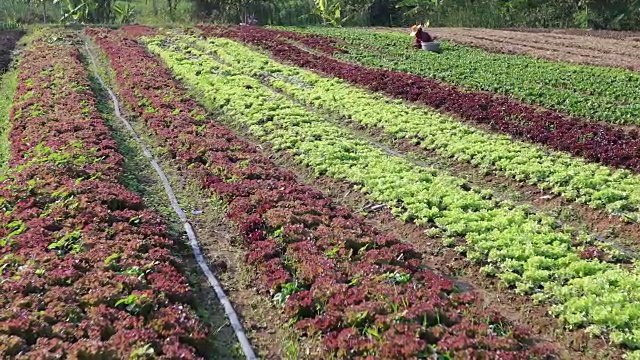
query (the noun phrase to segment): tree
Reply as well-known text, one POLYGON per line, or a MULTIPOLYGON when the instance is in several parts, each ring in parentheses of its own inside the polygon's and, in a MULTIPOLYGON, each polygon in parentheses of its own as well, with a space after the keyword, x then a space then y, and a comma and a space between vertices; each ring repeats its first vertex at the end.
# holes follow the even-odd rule
MULTIPOLYGON (((79 23, 83 24, 92 23, 111 23, 115 20, 113 10, 114 0, 66 0, 67 9, 61 19, 61 22, 70 23, 79 23)), ((54 0, 55 4, 61 0, 54 0)))

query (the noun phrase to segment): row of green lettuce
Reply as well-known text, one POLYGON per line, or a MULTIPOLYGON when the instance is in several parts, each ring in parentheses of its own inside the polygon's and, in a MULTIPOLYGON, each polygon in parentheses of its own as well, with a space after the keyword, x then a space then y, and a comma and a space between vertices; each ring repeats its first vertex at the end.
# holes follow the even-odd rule
POLYGON ((160 56, 180 79, 190 86, 209 109, 219 111, 238 126, 245 127, 254 136, 273 145, 274 151, 288 151, 302 164, 311 168, 319 175, 323 174, 352 182, 371 198, 389 205, 395 215, 406 221, 435 226, 441 231, 445 241, 454 243, 456 238, 464 238, 466 242, 458 247, 470 260, 480 262, 488 275, 496 276, 509 285, 539 301, 549 301, 552 313, 560 317, 568 327, 586 326, 593 334, 608 334, 615 343, 640 349, 640 276, 634 266, 625 266, 582 257, 592 240, 590 235, 560 228, 553 217, 534 213, 528 206, 516 206, 508 202, 495 200, 488 191, 470 188, 460 178, 432 169, 417 166, 407 160, 387 153, 269 88, 240 68, 229 66, 179 40, 147 39, 147 48, 160 56))
POLYGON ((426 149, 435 151, 441 156, 472 164, 484 172, 498 173, 538 187, 571 201, 587 204, 593 208, 603 209, 612 214, 623 215, 622 219, 640 221, 640 176, 625 170, 613 170, 601 165, 586 162, 561 152, 551 152, 534 145, 514 140, 507 136, 492 134, 462 123, 428 108, 410 105, 365 91, 338 79, 330 79, 300 68, 281 64, 241 44, 223 39, 202 40, 189 36, 179 36, 174 38, 186 47, 192 47, 221 60, 239 72, 263 79, 271 86, 307 105, 333 113, 369 128, 377 128, 397 139, 406 139, 426 149))
POLYGON ((640 124, 640 74, 631 70, 554 62, 521 55, 509 55, 492 53, 479 49, 446 42, 442 44, 443 52, 438 55, 410 48, 411 40, 407 34, 394 32, 379 32, 363 29, 306 28, 294 30, 329 36, 346 41, 337 45, 348 50, 346 54, 334 54, 339 58, 368 66, 407 72, 478 90, 510 95, 528 103, 541 105, 566 112, 573 115, 615 123, 640 124))

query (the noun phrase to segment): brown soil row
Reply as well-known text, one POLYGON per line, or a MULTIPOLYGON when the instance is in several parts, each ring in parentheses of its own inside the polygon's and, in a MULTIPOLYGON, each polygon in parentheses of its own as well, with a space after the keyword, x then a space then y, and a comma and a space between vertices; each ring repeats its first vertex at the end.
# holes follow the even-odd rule
MULTIPOLYGON (((513 32, 498 30, 482 29, 480 33, 501 39, 509 39, 521 42, 525 44, 533 42, 545 45, 549 44, 569 48, 589 50, 592 52, 619 55, 630 57, 636 56, 640 47, 640 42, 579 36, 548 33, 531 33, 513 32)), ((460 29, 469 31, 474 29, 460 29)))
POLYGON ((639 65, 638 60, 624 55, 613 55, 572 47, 568 47, 561 45, 555 45, 549 42, 546 43, 537 41, 524 41, 515 39, 503 38, 487 35, 481 33, 472 35, 447 33, 441 37, 444 39, 463 44, 481 48, 496 52, 511 54, 525 54, 544 59, 555 61, 614 67, 619 67, 637 70, 639 65))
MULTIPOLYGON (((536 31, 528 32, 524 31, 460 28, 430 28, 429 32, 439 39, 484 49, 493 52, 509 54, 523 54, 547 60, 601 66, 614 67, 640 71, 640 36, 637 40, 632 36, 616 38, 611 38, 546 31, 536 31)), ((406 29, 390 28, 376 28, 380 30, 406 32, 406 29)))
POLYGON ((505 31, 538 33, 549 33, 569 35, 573 35, 604 38, 609 39, 615 39, 635 41, 640 42, 640 32, 634 31, 623 31, 603 30, 581 29, 554 29, 532 28, 504 28, 505 31))
POLYGON ((636 55, 640 54, 640 43, 636 42, 597 38, 590 38, 582 36, 515 32, 498 30, 478 29, 434 28, 432 32, 441 39, 485 49, 490 51, 511 54, 524 54, 548 60, 601 66, 616 67, 634 70, 640 70, 640 58, 636 55))

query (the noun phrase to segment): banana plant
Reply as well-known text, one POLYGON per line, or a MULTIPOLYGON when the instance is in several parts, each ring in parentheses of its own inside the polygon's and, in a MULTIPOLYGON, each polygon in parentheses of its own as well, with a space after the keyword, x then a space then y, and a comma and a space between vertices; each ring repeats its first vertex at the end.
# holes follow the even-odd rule
POLYGON ((341 27, 344 21, 348 20, 350 16, 342 17, 342 9, 341 4, 339 0, 315 0, 315 8, 313 14, 318 15, 322 20, 324 25, 329 24, 335 27, 341 27))
POLYGON ((113 6, 113 11, 116 16, 118 24, 125 24, 133 22, 136 13, 135 10, 135 6, 131 3, 127 1, 125 5, 115 3, 113 6))
MULTIPOLYGON (((74 5, 71 1, 67 1, 67 10, 65 11, 60 19, 60 23, 71 23, 69 22, 83 23, 86 21, 82 21, 88 18, 88 13, 89 9, 86 3, 82 2, 79 4, 74 6, 74 5)), ((60 0, 54 0, 57 4, 60 0)))
MULTIPOLYGON (((82 24, 91 23, 108 23, 113 21, 113 10, 114 0, 66 0, 67 9, 61 17, 60 22, 67 23, 78 23, 82 24)), ((54 4, 59 2, 62 0, 54 0, 54 4)))

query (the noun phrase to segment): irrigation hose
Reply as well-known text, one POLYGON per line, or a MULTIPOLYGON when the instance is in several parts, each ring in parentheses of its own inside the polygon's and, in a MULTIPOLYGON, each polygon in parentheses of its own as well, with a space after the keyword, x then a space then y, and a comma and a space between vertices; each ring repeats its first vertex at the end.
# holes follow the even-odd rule
POLYGON ((122 121, 140 147, 154 169, 160 178, 164 188, 165 192, 169 198, 172 208, 182 222, 194 253, 197 262, 213 288, 219 300, 222 305, 244 353, 247 360, 258 360, 249 341, 244 331, 237 315, 230 301, 226 295, 220 283, 209 267, 203 255, 195 233, 184 212, 181 208, 166 175, 159 164, 155 161, 154 157, 130 123, 122 116, 118 99, 113 92, 106 84, 101 77, 93 54, 86 39, 85 40, 85 47, 93 66, 97 78, 101 85, 108 93, 113 104, 116 117, 122 121))

